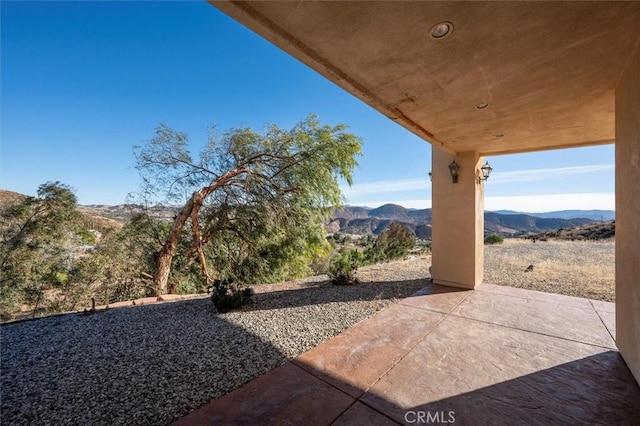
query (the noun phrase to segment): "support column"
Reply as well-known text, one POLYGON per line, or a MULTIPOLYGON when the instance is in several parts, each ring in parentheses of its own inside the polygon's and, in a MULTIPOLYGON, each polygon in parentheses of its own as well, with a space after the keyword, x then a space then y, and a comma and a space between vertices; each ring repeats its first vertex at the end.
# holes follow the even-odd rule
POLYGON ((616 269, 616 343, 621 354, 638 383, 640 383, 640 205, 640 41, 639 41, 616 88, 615 96, 616 132, 616 166, 616 251, 615 255, 616 269))
POLYGON ((432 275, 434 283, 457 287, 473 288, 483 282, 484 226, 484 193, 483 186, 478 180, 482 159, 477 152, 466 152, 454 157, 433 146, 432 152, 432 275), (449 165, 454 159, 459 166, 458 183, 452 183, 449 165))

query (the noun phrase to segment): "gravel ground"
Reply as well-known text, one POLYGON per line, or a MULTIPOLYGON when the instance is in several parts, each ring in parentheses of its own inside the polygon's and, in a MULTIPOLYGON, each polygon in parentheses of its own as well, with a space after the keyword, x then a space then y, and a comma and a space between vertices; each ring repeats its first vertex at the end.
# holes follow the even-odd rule
MULTIPOLYGON (((428 283, 430 258, 421 257, 362 268, 358 273, 361 285, 338 287, 328 284, 325 277, 272 285, 255 286, 255 304, 239 312, 217 314, 206 297, 150 305, 112 309, 88 315, 71 314, 9 324, 0 327, 1 425, 78 425, 82 424, 111 425, 127 424, 150 425, 168 424, 210 401, 271 370, 402 298, 409 296, 428 283)), ((503 245, 487 246, 485 253, 485 282, 613 301, 614 244, 610 242, 531 242, 508 240, 503 245), (528 265, 534 265, 533 272, 524 272, 528 265)))
POLYGON ((412 294, 427 284, 429 260, 421 258, 363 268, 359 274, 362 285, 338 287, 329 285, 321 278, 269 286, 257 286, 254 305, 240 312, 217 314, 206 297, 149 305, 105 310, 88 315, 69 314, 1 326, 1 424, 8 425, 34 424, 41 425, 113 425, 124 424, 157 425, 168 424, 210 401, 269 371, 375 313, 386 306, 412 294))

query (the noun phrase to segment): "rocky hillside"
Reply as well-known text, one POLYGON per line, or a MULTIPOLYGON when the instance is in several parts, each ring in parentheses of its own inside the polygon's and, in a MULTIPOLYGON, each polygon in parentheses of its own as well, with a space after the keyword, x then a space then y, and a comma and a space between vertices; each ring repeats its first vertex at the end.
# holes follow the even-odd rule
POLYGON ((615 220, 593 223, 581 226, 569 228, 562 228, 550 231, 535 234, 525 237, 528 239, 535 239, 544 241, 549 239, 577 241, 588 240, 600 240, 614 238, 615 236, 615 220))
MULTIPOLYGON (((347 206, 334 212, 334 216, 326 225, 327 231, 333 233, 337 232, 357 235, 380 234, 394 222, 400 222, 420 239, 431 239, 431 209, 407 209, 399 205, 387 204, 374 209, 363 207, 347 206)), ((522 236, 578 227, 594 223, 593 219, 584 218, 566 219, 540 217, 512 212, 505 214, 493 212, 485 212, 485 234, 497 233, 506 236, 522 236)), ((78 208, 84 215, 87 226, 94 229, 120 226, 135 214, 143 211, 142 206, 130 205, 83 205, 78 208)), ((171 221, 177 212, 177 207, 156 206, 148 210, 152 216, 162 221, 171 221)), ((26 196, 10 191, 0 190, 0 207, 20 201, 26 196)))
POLYGON ((18 203, 24 200, 26 196, 22 194, 16 192, 5 190, 0 189, 0 208, 9 205, 18 203))
MULTIPOLYGON (((362 235, 371 233, 376 235, 382 232, 393 222, 398 222, 402 224, 419 238, 427 239, 431 237, 431 209, 415 210, 392 204, 387 204, 375 209, 367 209, 360 207, 352 207, 348 206, 335 212, 334 217, 327 226, 328 232, 338 232, 350 234, 362 235)), ((485 234, 497 233, 506 236, 518 236, 554 230, 561 228, 569 228, 586 225, 595 222, 591 219, 584 218, 570 219, 542 218, 524 214, 502 214, 491 212, 485 212, 485 234)))
MULTIPOLYGON (((99 210, 94 209, 90 206, 78 206, 78 209, 82 215, 82 221, 87 228, 102 231, 111 228, 119 228, 123 226, 124 220, 119 220, 104 214, 99 210)), ((22 202, 27 196, 11 191, 0 189, 0 209, 10 205, 22 202)))

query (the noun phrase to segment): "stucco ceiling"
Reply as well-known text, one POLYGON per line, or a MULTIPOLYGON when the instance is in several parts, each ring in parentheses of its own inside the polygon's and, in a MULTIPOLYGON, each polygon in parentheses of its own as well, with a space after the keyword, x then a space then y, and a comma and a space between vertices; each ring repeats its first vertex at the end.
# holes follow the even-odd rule
POLYGON ((213 0, 212 4, 401 125, 450 153, 477 151, 485 155, 611 143, 614 139, 614 89, 632 51, 640 41, 640 2, 458 2, 341 1, 337 2, 287 1, 240 1, 224 2, 213 0), (431 38, 430 29, 441 21, 451 22, 454 28, 452 34, 440 39, 431 38), (481 103, 489 103, 487 108, 477 109, 481 103))

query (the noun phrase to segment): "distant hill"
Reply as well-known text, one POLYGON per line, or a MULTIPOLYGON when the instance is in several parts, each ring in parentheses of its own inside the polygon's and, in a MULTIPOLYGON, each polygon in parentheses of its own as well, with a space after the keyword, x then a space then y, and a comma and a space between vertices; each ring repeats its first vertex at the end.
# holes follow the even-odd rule
POLYGON ((499 210, 493 212, 495 213, 507 215, 512 215, 525 214, 531 216, 543 218, 552 218, 569 219, 582 218, 591 219, 597 221, 609 221, 615 219, 615 211, 611 210, 567 210, 538 213, 526 213, 507 210, 499 210))
MULTIPOLYGON (((420 238, 431 238, 431 209, 411 210, 395 204, 387 204, 374 209, 368 210, 361 207, 352 207, 348 206, 335 212, 335 218, 328 224, 328 232, 338 232, 359 235, 372 234, 376 235, 382 232, 393 222, 399 222, 420 238)), ((485 234, 495 233, 507 236, 519 236, 564 228, 570 228, 587 224, 594 222, 594 220, 586 218, 565 219, 559 218, 545 218, 514 212, 510 214, 502 214, 494 212, 485 212, 485 234)))
POLYGON ((22 201, 26 198, 26 195, 21 194, 16 192, 0 189, 0 208, 9 205, 18 203, 22 201))
MULTIPOLYGON (((102 231, 112 228, 119 228, 123 226, 124 220, 115 219, 103 214, 90 207, 78 206, 78 209, 82 215, 82 222, 87 228, 102 231)), ((0 189, 0 209, 10 205, 22 202, 28 196, 11 191, 0 189)))
POLYGON ((615 237, 615 220, 602 222, 596 222, 581 226, 570 228, 563 228, 552 231, 549 231, 528 236, 526 238, 530 239, 545 240, 551 239, 564 240, 569 240, 573 241, 578 240, 598 240, 607 239, 615 237))
MULTIPOLYGON (((380 234, 394 222, 399 222, 419 238, 426 239, 431 238, 431 226, 432 214, 431 209, 407 209, 399 205, 387 204, 374 209, 356 206, 346 206, 335 211, 332 219, 326 223, 327 232, 337 232, 357 235, 380 234)), ((485 212, 485 234, 497 233, 506 236, 520 236, 543 233, 560 229, 567 229, 584 226, 601 220, 592 216, 615 212, 597 210, 589 211, 591 218, 568 218, 548 217, 554 214, 562 214, 568 217, 572 215, 579 216, 586 211, 568 210, 570 211, 529 214, 508 211, 498 212, 485 212)), ((119 227, 135 214, 143 211, 142 206, 130 205, 80 205, 79 209, 85 217, 85 224, 98 228, 119 227)), ((159 220, 171 221, 179 209, 176 207, 157 206, 149 209, 151 215, 159 220)), ((10 191, 0 190, 0 207, 23 200, 26 196, 10 191)))

